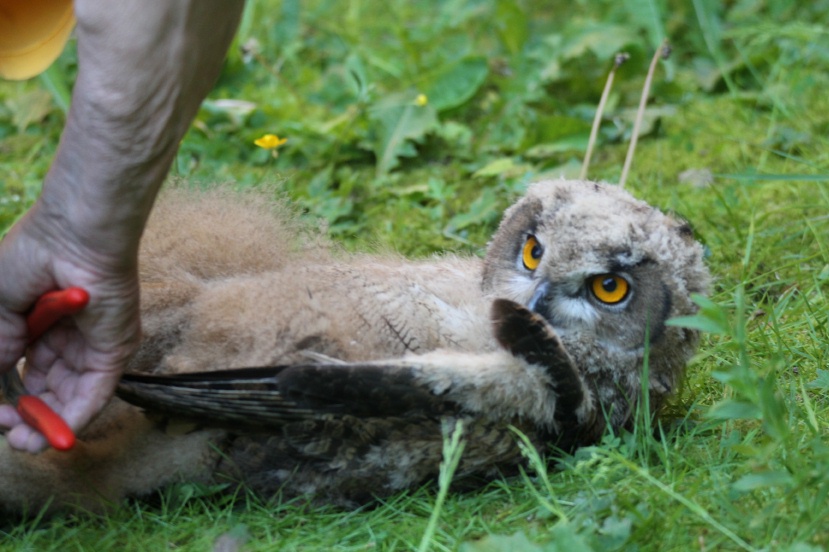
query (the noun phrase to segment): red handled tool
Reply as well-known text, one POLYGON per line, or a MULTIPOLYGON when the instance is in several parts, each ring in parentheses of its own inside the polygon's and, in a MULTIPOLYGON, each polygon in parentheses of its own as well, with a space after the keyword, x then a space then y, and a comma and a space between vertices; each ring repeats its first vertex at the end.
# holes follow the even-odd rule
POLYGON ((72 430, 64 420, 56 413, 39 397, 32 395, 21 395, 17 401, 17 411, 26 423, 45 436, 50 446, 57 450, 66 451, 74 447, 76 438, 72 430))
POLYGON ((61 318, 78 313, 85 308, 89 301, 89 294, 85 289, 78 287, 71 287, 65 289, 48 292, 40 297, 26 319, 30 343, 36 340, 61 318))
MULTIPOLYGON (((14 370, 4 375, 4 382, 7 388, 4 393, 13 397, 17 395, 16 408, 21 417, 31 426, 42 434, 53 448, 64 451, 72 448, 75 443, 75 436, 68 424, 38 397, 26 394, 16 370, 14 370)), ((89 293, 82 288, 75 287, 46 293, 39 298, 31 312, 26 316, 30 343, 37 339, 62 317, 76 314, 85 308, 89 301, 89 293)))

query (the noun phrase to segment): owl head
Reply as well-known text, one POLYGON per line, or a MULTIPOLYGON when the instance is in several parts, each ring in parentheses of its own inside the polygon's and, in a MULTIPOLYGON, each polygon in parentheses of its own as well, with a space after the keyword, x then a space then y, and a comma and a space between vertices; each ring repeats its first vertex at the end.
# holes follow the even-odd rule
POLYGON ((526 195, 507 211, 487 250, 482 281, 484 290, 491 297, 513 300, 542 316, 559 337, 593 394, 592 400, 605 410, 605 416, 615 426, 627 425, 642 390, 646 351, 650 404, 655 411, 679 383, 684 367, 696 348, 699 336, 695 331, 665 324, 670 318, 692 314, 697 310, 690 294, 706 292, 711 277, 703 262, 703 251, 687 223, 663 213, 616 186, 588 181, 558 180, 532 184, 526 195))

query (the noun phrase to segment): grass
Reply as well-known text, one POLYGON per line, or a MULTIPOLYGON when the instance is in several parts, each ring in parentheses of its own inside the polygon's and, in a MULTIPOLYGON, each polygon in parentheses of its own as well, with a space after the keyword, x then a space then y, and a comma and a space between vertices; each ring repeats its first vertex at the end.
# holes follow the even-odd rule
MULTIPOLYGON (((250 550, 622 550, 825 550, 829 542, 829 368, 829 95, 829 1, 752 0, 730 3, 641 0, 581 2, 423 2, 250 0, 247 16, 221 79, 183 143, 172 175, 202 182, 229 181, 238 186, 262 186, 287 195, 349 248, 391 247, 414 256, 445 250, 480 254, 501 213, 529 182, 553 174, 577 175, 605 74, 617 49, 631 52, 631 60, 619 70, 590 177, 617 181, 644 71, 654 47, 669 36, 675 52, 657 71, 648 117, 627 188, 639 197, 688 218, 710 253, 709 264, 717 279, 710 299, 690 323, 707 331, 684 386, 652 438, 643 421, 633 433, 606 437, 601 444, 554 461, 533 453, 524 476, 496 481, 474 492, 456 493, 428 487, 400 495, 372 509, 350 512, 265 501, 244 494, 231 500, 188 485, 169 488, 150 501, 132 502, 105 516, 64 516, 46 522, 0 523, 0 550, 159 549, 206 550, 222 536, 250 550), (268 132, 289 138, 276 157, 252 142, 268 132), (679 176, 692 168, 709 177, 710 185, 698 187, 679 176)), ((77 65, 71 45, 46 77, 26 83, 0 83, 0 228, 8 227, 35 199, 64 122, 63 103, 77 65)))

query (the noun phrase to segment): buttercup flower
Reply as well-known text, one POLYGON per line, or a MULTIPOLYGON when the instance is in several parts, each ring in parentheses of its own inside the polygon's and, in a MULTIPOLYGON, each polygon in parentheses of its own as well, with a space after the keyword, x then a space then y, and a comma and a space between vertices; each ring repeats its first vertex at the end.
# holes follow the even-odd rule
POLYGON ((273 150, 283 145, 287 142, 288 138, 281 138, 277 135, 271 134, 266 134, 261 137, 255 140, 254 144, 264 149, 269 150, 273 150))
POLYGON ((428 104, 428 97, 424 94, 420 93, 422 94, 418 94, 413 103, 417 106, 424 106, 428 104))

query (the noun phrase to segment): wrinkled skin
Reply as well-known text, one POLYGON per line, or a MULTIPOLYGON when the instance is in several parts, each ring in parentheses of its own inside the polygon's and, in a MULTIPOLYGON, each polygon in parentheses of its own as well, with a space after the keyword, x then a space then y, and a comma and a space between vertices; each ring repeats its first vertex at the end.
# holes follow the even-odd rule
MULTIPOLYGON (((26 388, 49 403, 75 431, 81 430, 108 401, 122 371, 140 342, 139 295, 137 256, 139 240, 159 187, 166 175, 178 145, 201 102, 216 79, 241 14, 242 0, 184 0, 148 3, 137 0, 120 1, 116 9, 103 0, 75 0, 79 70, 67 123, 53 164, 45 180, 41 198, 0 243, 0 373, 12 369, 24 353, 28 339, 24 315, 40 295, 53 289, 80 285, 88 290, 92 300, 83 313, 49 331, 29 349, 26 388)), ((33 452, 44 449, 46 440, 23 422, 11 406, 0 406, 0 428, 7 429, 6 439, 12 447, 33 452)))

